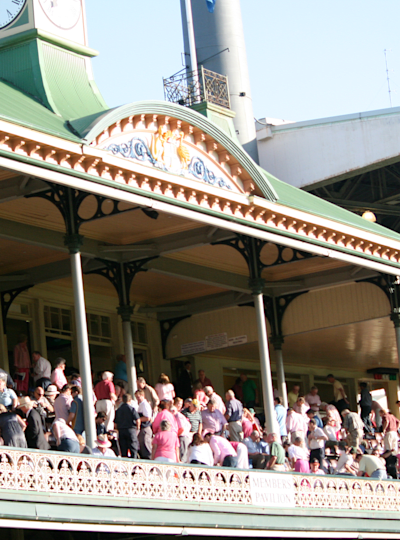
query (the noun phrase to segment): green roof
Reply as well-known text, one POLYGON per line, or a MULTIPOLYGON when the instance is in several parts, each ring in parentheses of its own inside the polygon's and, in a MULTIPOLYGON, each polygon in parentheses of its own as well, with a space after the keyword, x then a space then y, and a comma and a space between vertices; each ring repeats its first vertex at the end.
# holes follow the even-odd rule
POLYGON ((319 217, 328 219, 372 233, 377 234, 400 242, 400 235, 397 233, 378 224, 370 222, 358 215, 352 212, 291 185, 278 179, 266 171, 260 168, 277 194, 278 198, 276 202, 285 206, 300 210, 319 217))
POLYGON ((10 84, 0 80, 0 119, 13 123, 41 132, 75 142, 81 143, 81 139, 70 129, 67 121, 53 113, 40 103, 20 90, 10 84))

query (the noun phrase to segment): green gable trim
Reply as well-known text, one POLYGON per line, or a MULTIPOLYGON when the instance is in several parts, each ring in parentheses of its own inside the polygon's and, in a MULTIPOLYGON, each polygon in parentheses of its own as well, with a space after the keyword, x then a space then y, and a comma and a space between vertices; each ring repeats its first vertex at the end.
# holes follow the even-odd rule
MULTIPOLYGON (((308 244, 318 246, 333 252, 337 251, 352 256, 356 258, 369 260, 391 268, 400 269, 400 263, 396 263, 392 261, 384 260, 374 256, 348 249, 344 247, 332 245, 322 241, 301 236, 291 232, 281 230, 277 230, 268 226, 257 223, 251 223, 242 218, 225 215, 213 210, 196 206, 188 202, 173 200, 166 196, 142 190, 131 186, 127 186, 107 179, 99 178, 89 174, 72 170, 67 170, 61 166, 37 161, 33 158, 17 155, 8 151, 0 150, 0 156, 10 159, 70 176, 83 179, 98 184, 114 188, 114 189, 132 193, 146 198, 156 200, 172 206, 180 207, 221 219, 222 220, 246 226, 250 228, 274 234, 277 238, 280 236, 293 239, 308 244)), ((388 236, 380 232, 388 230, 380 226, 378 231, 373 231, 383 237, 388 236)), ((388 237, 400 242, 400 235, 394 234, 388 237)))
POLYGON ((211 136, 236 158, 241 165, 250 175, 255 184, 259 187, 263 195, 270 201, 276 201, 277 197, 267 178, 263 175, 258 166, 238 143, 234 140, 222 129, 203 115, 189 108, 162 101, 143 101, 122 106, 97 115, 91 115, 85 118, 79 118, 69 121, 71 125, 89 145, 100 134, 111 125, 127 117, 142 114, 153 114, 164 115, 182 120, 200 129, 211 136))
POLYGON ((365 231, 398 241, 400 240, 399 234, 378 224, 369 222, 360 216, 354 213, 291 185, 285 182, 279 180, 271 174, 260 168, 278 195, 278 203, 290 207, 294 209, 303 211, 315 216, 332 220, 365 231))
POLYGON ((53 113, 46 108, 39 102, 21 91, 10 84, 0 80, 0 119, 42 133, 54 136, 66 140, 78 143, 82 142, 80 138, 76 136, 69 127, 66 121, 53 113))

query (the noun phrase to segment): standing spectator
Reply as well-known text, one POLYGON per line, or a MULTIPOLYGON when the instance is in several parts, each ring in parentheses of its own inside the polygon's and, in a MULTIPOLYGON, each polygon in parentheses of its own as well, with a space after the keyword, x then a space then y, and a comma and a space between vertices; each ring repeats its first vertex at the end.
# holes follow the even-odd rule
POLYGON ((306 416, 306 412, 309 410, 309 406, 305 403, 305 398, 303 397, 298 397, 298 398, 295 404, 293 405, 293 409, 298 413, 305 417, 306 416))
POLYGON ((180 446, 179 449, 180 458, 181 462, 187 462, 187 457, 188 449, 189 445, 192 440, 191 425, 190 421, 181 413, 183 402, 182 398, 176 397, 174 400, 174 406, 171 410, 171 412, 174 416, 177 423, 178 429, 178 434, 180 446))
POLYGON ((70 406, 68 419, 67 424, 72 426, 72 428, 76 434, 82 435, 85 430, 83 404, 83 400, 80 387, 76 386, 71 386, 71 393, 72 401, 70 406))
POLYGON ((24 435, 25 423, 17 413, 7 411, 5 406, 0 404, 0 432, 4 442, 4 445, 19 448, 27 448, 27 443, 24 435))
POLYGON ((53 434, 56 440, 57 451, 76 453, 80 453, 80 448, 78 439, 74 431, 68 426, 63 418, 57 418, 53 423, 52 428, 53 434))
POLYGON ((33 369, 33 378, 35 386, 42 386, 45 390, 50 383, 51 385, 51 365, 49 361, 43 357, 39 351, 34 351, 32 355, 33 369))
POLYGON ((69 419, 70 408, 73 400, 71 393, 71 388, 67 383, 61 390, 59 395, 55 400, 54 404, 55 420, 62 418, 67 423, 69 419))
POLYGON ((163 420, 167 420, 171 426, 171 430, 175 432, 178 436, 178 425, 174 416, 170 411, 171 405, 172 405, 171 401, 167 400, 161 400, 159 406, 159 411, 154 420, 152 424, 152 429, 154 434, 158 433, 161 428, 161 423, 163 420))
POLYGON ((235 398, 235 394, 232 390, 228 390, 226 394, 227 406, 227 410, 225 416, 228 423, 228 428, 231 442, 232 441, 242 442, 243 438, 242 421, 241 421, 243 413, 243 406, 241 402, 235 398))
POLYGON ((243 373, 240 376, 242 383, 243 400, 244 404, 248 408, 254 408, 258 403, 258 393, 257 386, 254 380, 248 378, 247 374, 243 373))
POLYGON ((8 388, 15 389, 15 384, 12 378, 9 373, 4 370, 5 369, 0 368, 0 377, 4 377, 6 381, 6 385, 8 388))
POLYGON ((338 445, 337 432, 335 426, 335 422, 334 418, 324 417, 325 425, 323 429, 324 433, 327 435, 328 439, 325 444, 325 448, 333 448, 336 454, 338 449, 338 445))
POLYGON ((108 432, 113 429, 115 412, 114 405, 117 399, 113 382, 113 372, 105 371, 102 375, 102 380, 96 384, 94 391, 97 399, 96 404, 96 412, 105 412, 106 416, 106 431, 108 432))
POLYGON ((307 423, 310 419, 314 419, 316 423, 317 427, 323 429, 324 426, 322 421, 320 417, 316 414, 314 410, 310 409, 309 408, 306 412, 306 419, 307 423))
POLYGON ((153 412, 151 406, 145 397, 145 391, 141 389, 138 389, 135 394, 138 404, 138 412, 140 419, 140 430, 138 438, 139 446, 139 454, 142 459, 150 459, 152 448, 152 436, 151 421, 153 412))
POLYGON ((235 382, 235 383, 232 387, 232 391, 233 391, 237 399, 243 403, 244 399, 243 398, 243 385, 242 381, 240 377, 238 377, 235 382))
POLYGON ((339 433, 341 429, 342 423, 342 419, 336 407, 332 404, 328 404, 324 402, 322 403, 321 404, 321 409, 325 411, 327 419, 328 418, 334 419, 336 432, 339 433))
POLYGON ((321 404, 321 400, 319 395, 318 394, 318 389, 316 386, 312 386, 309 393, 305 396, 305 400, 308 404, 310 408, 316 412, 318 412, 321 404))
POLYGON ((157 415, 158 407, 160 401, 156 392, 153 387, 147 384, 145 379, 142 377, 137 378, 137 385, 139 390, 143 390, 145 399, 149 403, 151 407, 153 412, 153 416, 157 415))
POLYGON ((16 408, 18 400, 16 393, 11 389, 6 387, 7 378, 5 374, 0 374, 0 404, 6 407, 6 409, 11 410, 16 408))
POLYGON ((184 364, 184 368, 179 375, 178 384, 179 395, 184 399, 188 398, 192 396, 193 388, 193 377, 191 371, 191 362, 187 360, 184 364))
POLYGON ((45 396, 47 400, 53 407, 54 409, 54 403, 56 398, 59 393, 57 388, 56 385, 49 385, 45 391, 45 396))
POLYGON ((205 372, 205 371, 201 369, 201 370, 198 371, 198 377, 199 377, 195 382, 195 384, 200 382, 203 389, 207 386, 211 386, 212 388, 212 383, 210 379, 206 377, 205 372))
POLYGON ((51 383, 56 386, 58 390, 61 390, 68 382, 66 378, 64 373, 66 365, 66 360, 60 357, 56 359, 56 363, 55 368, 52 373, 51 376, 51 383))
POLYGON ((384 437, 384 448, 385 452, 390 452, 398 449, 398 436, 397 432, 400 425, 400 421, 392 414, 388 411, 381 409, 379 413, 382 419, 382 433, 384 437))
POLYGON ((281 439, 284 443, 287 438, 287 430, 286 423, 287 415, 287 411, 283 405, 281 404, 281 400, 278 396, 274 400, 276 416, 279 427, 281 439))
POLYGON ((204 441, 209 442, 214 458, 214 464, 219 466, 237 468, 237 453, 227 439, 220 436, 213 435, 210 431, 204 435, 204 441))
POLYGON ((360 444, 363 439, 364 431, 364 425, 361 419, 357 413, 352 412, 348 409, 344 409, 342 412, 343 419, 343 426, 346 430, 348 434, 347 441, 347 445, 358 448, 360 444))
POLYGON ((325 457, 325 443, 328 439, 327 435, 324 432, 321 428, 317 427, 316 421, 312 418, 309 422, 309 426, 308 445, 310 449, 310 465, 315 457, 319 462, 321 465, 325 457))
POLYGON ((303 446, 304 442, 300 437, 296 437, 293 444, 288 448, 288 454, 291 465, 295 472, 306 473, 310 473, 309 458, 309 453, 305 447, 303 446))
POLYGON ((214 463, 213 453, 209 444, 197 433, 195 433, 192 441, 189 446, 188 457, 187 462, 191 464, 196 464, 203 465, 211 467, 214 463))
POLYGON ((372 403, 371 410, 372 408, 371 420, 375 420, 375 426, 377 431, 379 431, 382 426, 382 418, 380 414, 380 410, 382 410, 382 407, 379 402, 373 400, 372 403))
POLYGON ((226 407, 221 397, 214 390, 212 386, 205 386, 204 391, 209 400, 213 399, 213 400, 216 404, 217 409, 224 415, 225 415, 226 411, 226 407))
POLYGON ((161 373, 160 378, 159 376, 158 382, 155 386, 155 390, 158 396, 159 400, 167 400, 172 402, 175 396, 175 392, 174 387, 170 381, 169 377, 165 373, 161 373))
POLYGON ((140 419, 139 414, 136 410, 130 403, 132 400, 132 396, 126 393, 123 397, 123 402, 118 409, 115 416, 116 429, 118 429, 121 453, 122 457, 128 457, 128 450, 132 459, 136 459, 138 454, 139 446, 137 435, 137 430, 140 429, 140 419))
POLYGON ((14 365, 15 371, 14 378, 16 383, 16 387, 17 391, 22 393, 27 394, 29 389, 29 382, 30 364, 31 366, 29 351, 27 346, 27 342, 28 338, 25 334, 21 334, 18 340, 18 344, 14 348, 13 355, 14 353, 14 365))
POLYGON ((333 385, 334 397, 334 404, 340 413, 345 409, 346 409, 349 404, 347 397, 342 384, 337 380, 335 378, 333 374, 327 375, 327 380, 333 385))
POLYGON ((185 407, 182 411, 183 416, 185 416, 190 422, 191 426, 190 433, 196 433, 202 434, 202 417, 199 409, 199 405, 197 401, 189 398, 184 402, 185 407))
POLYGON ((287 414, 286 424, 288 435, 292 444, 293 444, 295 439, 299 437, 304 441, 307 431, 307 424, 304 417, 295 411, 291 408, 289 408, 287 414))
POLYGON ((285 471, 285 451, 282 445, 278 441, 278 435, 275 433, 271 433, 267 435, 267 441, 269 445, 270 457, 265 469, 276 471, 285 471))
POLYGON ((200 406, 200 410, 204 410, 206 406, 206 405, 209 400, 204 391, 201 385, 201 383, 194 383, 193 390, 193 399, 197 400, 200 406))
POLYGON ((50 446, 44 434, 40 415, 33 407, 32 402, 28 396, 20 398, 18 408, 26 415, 26 426, 25 435, 28 448, 43 450, 49 450, 50 446))
POLYGON ((359 468, 357 476, 367 476, 371 478, 375 478, 380 480, 387 479, 387 474, 385 466, 379 456, 364 454, 360 452, 356 454, 355 460, 358 464, 359 468))
POLYGON ((226 421, 226 420, 223 414, 217 409, 217 404, 212 398, 207 404, 206 409, 201 412, 202 420, 202 427, 203 431, 210 431, 218 435, 222 435, 226 421))
POLYGON ((300 389, 300 385, 298 384, 294 384, 291 391, 287 393, 288 402, 288 406, 289 408, 293 408, 299 396, 300 389))
POLYGON ((168 463, 180 463, 179 452, 179 440, 176 432, 171 430, 171 424, 166 420, 162 420, 160 427, 160 431, 156 433, 152 442, 153 447, 152 460, 168 463))
POLYGON ((367 383, 361 381, 360 385, 360 393, 361 397, 360 398, 359 405, 361 409, 360 415, 365 427, 366 432, 372 433, 372 425, 370 417, 371 412, 372 408, 372 396, 369 391, 367 383))

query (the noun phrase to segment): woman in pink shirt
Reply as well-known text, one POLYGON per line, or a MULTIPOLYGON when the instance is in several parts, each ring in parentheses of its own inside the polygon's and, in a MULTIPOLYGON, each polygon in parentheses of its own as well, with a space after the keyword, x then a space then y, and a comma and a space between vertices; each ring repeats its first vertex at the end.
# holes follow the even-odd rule
POLYGON ((159 411, 156 416, 152 424, 153 433, 156 434, 161 430, 161 424, 163 420, 167 420, 171 426, 171 430, 175 432, 178 436, 178 425, 176 420, 174 416, 170 411, 171 406, 171 402, 166 400, 161 400, 159 406, 159 411))
POLYGON ((55 369, 53 371, 51 375, 51 380, 52 384, 56 385, 58 390, 61 390, 68 382, 64 374, 64 372, 66 365, 66 360, 60 357, 61 358, 57 358, 56 363, 55 369))
POLYGON ((194 384, 193 391, 193 398, 197 400, 199 402, 200 406, 200 410, 204 410, 206 407, 207 403, 209 399, 206 395, 203 389, 201 382, 194 384))
POLYGON ((163 419, 160 425, 160 430, 153 439, 152 444, 153 447, 152 452, 152 459, 156 461, 167 463, 180 463, 179 452, 179 441, 176 432, 172 431, 170 422, 163 419))
POLYGON ((155 386, 155 390, 157 394, 160 401, 163 400, 173 401, 175 394, 174 386, 170 382, 169 377, 165 374, 161 372, 158 382, 155 386))

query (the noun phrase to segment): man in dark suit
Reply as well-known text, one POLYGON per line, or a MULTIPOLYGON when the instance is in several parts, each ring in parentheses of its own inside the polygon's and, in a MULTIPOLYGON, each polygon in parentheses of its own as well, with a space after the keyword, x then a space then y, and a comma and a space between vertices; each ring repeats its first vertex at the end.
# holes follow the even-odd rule
POLYGON ((49 450, 50 446, 44 434, 42 421, 39 413, 33 408, 33 404, 29 397, 21 397, 19 400, 19 404, 18 408, 25 414, 27 426, 25 432, 28 448, 31 448, 43 450, 49 450))
POLYGON ((193 377, 191 371, 191 362, 187 360, 184 364, 184 368, 180 374, 178 382, 179 396, 180 397, 185 400, 186 398, 193 397, 193 377))

